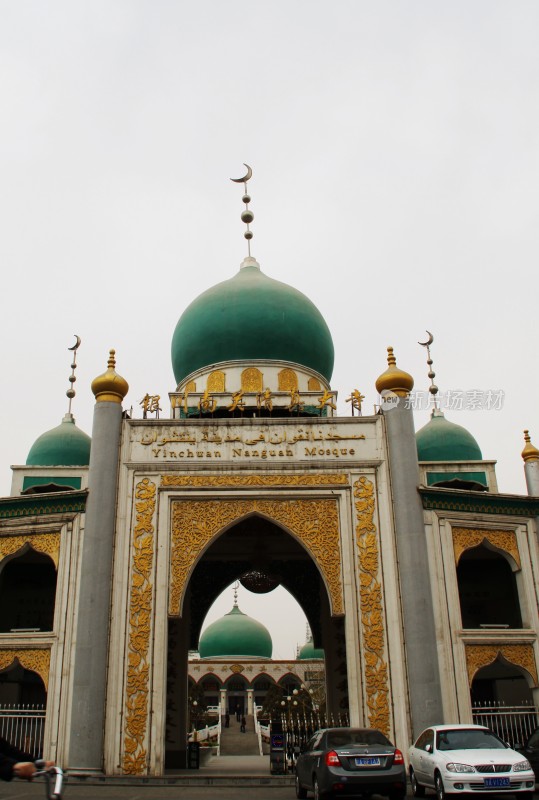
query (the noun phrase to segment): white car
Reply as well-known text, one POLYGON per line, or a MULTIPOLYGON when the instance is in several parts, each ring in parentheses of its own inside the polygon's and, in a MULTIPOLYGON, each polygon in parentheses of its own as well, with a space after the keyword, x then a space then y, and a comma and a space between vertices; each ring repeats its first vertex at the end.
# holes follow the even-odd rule
POLYGON ((530 764, 521 754, 516 752, 486 727, 469 724, 433 726, 423 731, 409 751, 409 774, 414 797, 424 797, 426 787, 434 789, 439 800, 445 800, 447 795, 479 792, 484 793, 514 793, 521 800, 532 800, 535 784, 535 776, 530 764))

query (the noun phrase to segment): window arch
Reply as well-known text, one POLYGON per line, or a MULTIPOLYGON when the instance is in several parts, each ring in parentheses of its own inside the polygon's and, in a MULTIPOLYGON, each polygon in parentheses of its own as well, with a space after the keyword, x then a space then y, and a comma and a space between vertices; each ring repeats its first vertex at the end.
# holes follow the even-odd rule
POLYGON ((462 553, 457 568, 457 579, 463 628, 499 627, 522 628, 522 617, 515 575, 505 557, 482 544, 462 553))

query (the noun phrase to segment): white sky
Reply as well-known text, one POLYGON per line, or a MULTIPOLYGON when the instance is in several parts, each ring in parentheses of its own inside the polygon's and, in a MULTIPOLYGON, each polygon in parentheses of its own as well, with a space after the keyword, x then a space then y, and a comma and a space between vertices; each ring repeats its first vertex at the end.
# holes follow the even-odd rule
MULTIPOLYGON (((448 418, 471 429, 487 458, 497 458, 500 491, 524 493, 522 428, 528 428, 539 446, 539 423, 536 318, 539 187, 539 3, 533 2, 461 1, 274 0, 267 2, 99 1, 0 1, 0 257, 3 290, 0 319, 3 377, 1 495, 10 493, 10 463, 23 464, 36 436, 58 424, 66 409, 71 344, 81 335, 74 411, 79 425, 90 434, 93 406, 89 382, 105 369, 109 347, 117 349, 117 369, 131 384, 126 406, 136 407, 145 393, 166 395, 174 386, 169 347, 175 325, 184 308, 204 289, 235 274, 244 255, 241 188, 227 179, 243 174, 243 161, 252 165, 253 252, 267 274, 305 291, 325 316, 334 338, 336 362, 332 383, 344 414, 350 390, 357 387, 366 395, 365 410, 377 402, 374 380, 386 367, 386 345, 394 345, 399 365, 412 373, 420 390, 428 387, 425 351, 416 344, 433 330, 436 380, 442 390, 504 390, 503 410, 447 412, 448 418)), ((286 653, 304 638, 304 623, 299 623, 286 653)), ((428 420, 428 411, 417 413, 417 428, 428 420)))

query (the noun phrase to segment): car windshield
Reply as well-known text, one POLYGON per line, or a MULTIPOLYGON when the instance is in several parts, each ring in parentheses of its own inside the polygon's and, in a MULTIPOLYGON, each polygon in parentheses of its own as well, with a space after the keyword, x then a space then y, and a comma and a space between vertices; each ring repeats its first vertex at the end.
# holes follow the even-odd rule
POLYGON ((438 731, 436 741, 437 749, 441 751, 468 749, 504 749, 506 746, 498 737, 489 730, 473 729, 455 729, 438 731))
POLYGON ((354 745, 390 745, 389 741, 382 733, 376 730, 358 730, 344 731, 328 732, 327 739, 327 744, 328 748, 336 748, 354 745))

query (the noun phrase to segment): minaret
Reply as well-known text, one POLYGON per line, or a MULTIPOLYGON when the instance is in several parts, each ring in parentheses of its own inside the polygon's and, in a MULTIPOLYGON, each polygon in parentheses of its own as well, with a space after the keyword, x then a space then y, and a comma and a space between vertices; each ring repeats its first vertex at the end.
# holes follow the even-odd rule
POLYGON ((392 347, 388 347, 388 369, 376 380, 376 389, 385 400, 383 414, 386 426, 400 583, 411 716, 414 739, 424 728, 443 721, 443 711, 432 594, 422 502, 418 490, 420 480, 412 409, 407 401, 414 384, 412 376, 397 367, 392 347))
POLYGON ((527 487, 528 495, 533 496, 539 496, 539 450, 531 443, 531 439, 528 430, 524 430, 525 446, 521 454, 524 461, 524 468, 527 487))
POLYGON ((89 493, 86 507, 84 535, 81 562, 72 687, 72 703, 68 760, 70 770, 88 773, 100 773, 103 769, 103 748, 105 713, 105 699, 108 652, 112 566, 122 409, 121 403, 128 391, 128 384, 115 370, 115 350, 110 350, 107 371, 93 380, 91 388, 96 399, 94 414, 89 471, 89 493))

